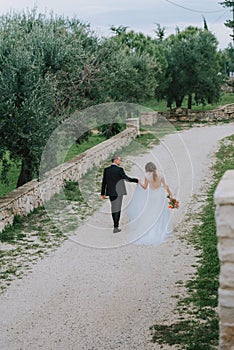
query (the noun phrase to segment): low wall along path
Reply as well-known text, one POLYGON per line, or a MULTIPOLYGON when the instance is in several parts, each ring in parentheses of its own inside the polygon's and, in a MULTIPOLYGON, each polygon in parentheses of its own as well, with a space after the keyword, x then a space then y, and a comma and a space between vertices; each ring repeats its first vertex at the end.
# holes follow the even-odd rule
POLYGON ((137 122, 133 117, 133 120, 127 121, 127 129, 111 138, 97 145, 57 167, 45 174, 45 180, 39 182, 37 179, 33 180, 14 190, 0 199, 0 232, 8 225, 12 225, 13 221, 15 215, 25 215, 29 213, 34 209, 41 206, 52 198, 55 194, 60 192, 64 185, 64 181, 77 181, 93 167, 99 165, 105 160, 109 158, 115 151, 119 150, 125 146, 129 145, 132 140, 138 135, 139 130, 137 122))

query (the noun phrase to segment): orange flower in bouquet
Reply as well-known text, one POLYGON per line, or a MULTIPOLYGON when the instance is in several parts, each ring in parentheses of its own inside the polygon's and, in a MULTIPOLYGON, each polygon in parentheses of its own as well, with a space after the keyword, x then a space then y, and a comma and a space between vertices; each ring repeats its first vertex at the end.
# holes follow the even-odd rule
POLYGON ((168 207, 168 208, 172 209, 176 208, 177 210, 179 207, 179 201, 175 198, 173 198, 169 196, 166 197, 169 198, 168 207))

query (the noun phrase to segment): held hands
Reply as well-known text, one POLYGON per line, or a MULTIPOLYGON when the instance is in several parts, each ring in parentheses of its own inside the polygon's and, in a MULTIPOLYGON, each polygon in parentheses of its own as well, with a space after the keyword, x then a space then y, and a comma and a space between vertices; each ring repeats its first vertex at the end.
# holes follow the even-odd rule
POLYGON ((101 199, 104 200, 106 199, 106 196, 105 195, 101 195, 101 199))
POLYGON ((138 184, 144 189, 145 189, 147 188, 143 186, 145 185, 143 184, 141 179, 138 179, 138 184))

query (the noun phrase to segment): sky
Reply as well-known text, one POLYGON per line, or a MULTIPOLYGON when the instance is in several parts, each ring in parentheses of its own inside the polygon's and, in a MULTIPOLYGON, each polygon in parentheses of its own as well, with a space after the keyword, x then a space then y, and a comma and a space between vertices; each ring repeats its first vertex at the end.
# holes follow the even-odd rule
POLYGON ((158 23, 165 28, 165 36, 175 33, 176 28, 179 27, 181 31, 190 25, 203 28, 203 18, 205 18, 209 29, 215 35, 218 40, 220 49, 224 49, 231 41, 231 30, 224 25, 225 21, 232 18, 232 12, 227 8, 222 7, 220 4, 221 0, 127 0, 0 0, 0 14, 2 15, 12 11, 20 12, 30 10, 36 5, 38 12, 45 13, 49 15, 51 11, 55 14, 67 17, 77 17, 84 23, 89 23, 92 29, 100 36, 107 36, 111 35, 110 27, 113 25, 117 27, 122 25, 127 26, 129 30, 133 30, 139 32, 155 37, 154 31, 158 23))

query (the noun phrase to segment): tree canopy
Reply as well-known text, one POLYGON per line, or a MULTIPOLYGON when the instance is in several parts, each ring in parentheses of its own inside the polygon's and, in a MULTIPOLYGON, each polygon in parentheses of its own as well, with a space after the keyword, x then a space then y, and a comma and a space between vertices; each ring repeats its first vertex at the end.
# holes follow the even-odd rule
POLYGON ((203 30, 195 27, 189 27, 175 35, 174 34, 165 40, 165 44, 167 48, 167 63, 168 61, 167 76, 169 83, 164 90, 164 94, 168 102, 168 108, 175 101, 177 107, 181 107, 183 101, 186 95, 188 98, 188 108, 191 109, 193 95, 197 103, 202 103, 215 101, 219 99, 220 91, 220 87, 222 80, 219 74, 220 68, 218 63, 217 48, 217 40, 213 34, 207 30, 203 30))
POLYGON ((12 13, 0 17, 0 156, 4 176, 12 161, 20 164, 21 170, 17 187, 37 176, 41 155, 51 133, 75 111, 107 102, 131 102, 143 104, 145 100, 167 98, 169 108, 175 100, 177 108, 181 105, 186 95, 189 102, 188 107, 191 108, 193 98, 198 103, 210 102, 219 98, 222 77, 220 65, 221 60, 217 50, 217 39, 208 29, 206 23, 204 30, 191 27, 165 38, 165 29, 158 24, 155 32, 156 38, 129 30, 125 26, 112 27, 112 36, 108 38, 98 38, 88 25, 82 23, 76 18, 71 19, 53 15, 49 17, 34 11, 24 13, 12 13))
POLYGON ((0 129, 1 133, 0 142, 0 157, 5 160, 4 164, 7 165, 6 153, 10 155, 11 161, 21 161, 21 172, 18 182, 18 187, 31 179, 38 169, 41 153, 52 131, 71 109, 75 109, 77 105, 82 105, 81 100, 88 90, 92 73, 91 69, 94 37, 89 37, 89 29, 77 20, 70 21, 60 18, 46 18, 33 12, 28 14, 16 14, 0 17, 0 129))

